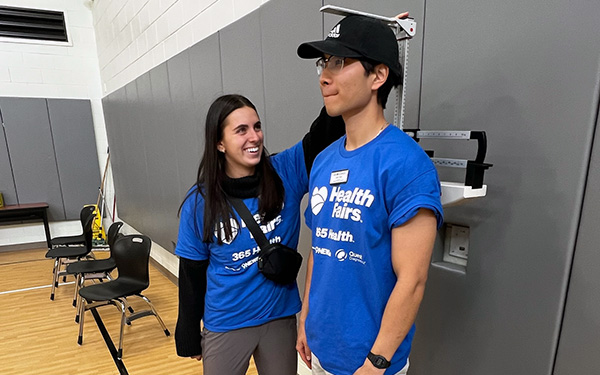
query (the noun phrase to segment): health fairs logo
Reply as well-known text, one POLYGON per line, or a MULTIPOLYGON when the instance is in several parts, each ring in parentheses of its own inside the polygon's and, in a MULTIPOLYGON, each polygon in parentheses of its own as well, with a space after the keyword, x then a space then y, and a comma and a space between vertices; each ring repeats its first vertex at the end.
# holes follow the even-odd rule
POLYGON ((232 234, 231 238, 227 238, 225 231, 223 222, 218 223, 214 233, 216 237, 221 239, 222 242, 228 245, 232 243, 236 237, 239 231, 239 226, 236 220, 232 218, 230 218, 230 222, 232 234))
POLYGON ((373 203, 375 198, 369 189, 362 189, 357 187, 351 190, 345 190, 338 186, 331 187, 331 194, 326 186, 321 187, 314 187, 310 202, 313 215, 317 216, 322 210, 326 202, 334 202, 331 217, 346 220, 351 220, 357 222, 361 222, 362 212, 359 207, 365 207, 369 208, 373 203))
MULTIPOLYGON (((223 222, 216 224, 214 233, 215 237, 220 238, 222 242, 228 245, 232 243, 237 236, 240 231, 240 228, 238 223, 234 218, 230 218, 230 222, 232 230, 232 235, 230 239, 227 238, 226 235, 223 222)), ((278 225, 282 223, 282 216, 278 215, 275 219, 265 224, 260 224, 261 218, 259 214, 255 214, 253 217, 257 223, 264 234, 267 234, 274 230, 278 225)), ((246 224, 242 219, 242 228, 246 228, 246 224)), ((252 234, 250 232, 250 237, 253 238, 252 234)))

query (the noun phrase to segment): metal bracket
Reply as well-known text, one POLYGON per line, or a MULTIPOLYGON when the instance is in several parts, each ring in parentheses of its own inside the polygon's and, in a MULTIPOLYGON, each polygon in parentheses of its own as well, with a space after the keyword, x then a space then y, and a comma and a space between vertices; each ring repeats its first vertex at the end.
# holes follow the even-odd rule
POLYGON ((422 131, 418 129, 405 129, 404 131, 417 142, 421 139, 465 140, 477 140, 478 144, 477 154, 474 160, 443 158, 430 157, 436 166, 460 168, 466 169, 465 185, 475 189, 480 189, 483 185, 484 172, 494 165, 484 162, 487 151, 487 139, 485 131, 457 131, 453 130, 447 131, 422 131))
POLYGON ((345 17, 351 15, 360 15, 380 20, 385 22, 394 30, 398 40, 401 40, 405 38, 412 38, 416 32, 416 22, 411 18, 400 19, 393 17, 382 16, 364 12, 332 5, 326 5, 319 9, 321 12, 328 13, 345 17), (401 34, 404 31, 405 35, 401 34))

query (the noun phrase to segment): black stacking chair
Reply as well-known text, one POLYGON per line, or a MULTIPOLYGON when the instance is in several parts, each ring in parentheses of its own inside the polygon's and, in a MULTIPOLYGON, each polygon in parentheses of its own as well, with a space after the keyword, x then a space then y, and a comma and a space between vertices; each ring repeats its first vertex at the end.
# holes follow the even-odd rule
MULTIPOLYGON (((73 300, 73 306, 77 307, 79 302, 79 296, 78 291, 84 284, 86 280, 97 280, 110 279, 110 274, 116 267, 116 263, 111 252, 109 257, 105 259, 82 260, 69 264, 66 268, 66 274, 74 275, 76 278, 76 285, 73 300)), ((107 241, 110 252, 118 236, 123 223, 119 221, 120 222, 115 222, 109 227, 107 235, 107 241)), ((74 321, 78 322, 79 315, 77 315, 74 321)))
POLYGON ((60 276, 66 276, 65 270, 61 271, 64 265, 68 264, 81 259, 89 255, 92 249, 93 226, 94 214, 87 217, 83 227, 84 245, 78 245, 80 244, 62 245, 51 249, 46 253, 45 257, 54 259, 53 277, 50 300, 54 300, 55 292, 60 276))
MULTIPOLYGON (((81 246, 85 246, 85 231, 82 231, 82 234, 73 236, 68 236, 52 238, 51 241, 52 248, 63 246, 74 246, 78 245, 81 246)), ((83 229, 89 217, 94 217, 95 206, 91 205, 87 206, 84 206, 80 212, 80 221, 83 229)))
POLYGON ((82 346, 85 311, 109 304, 116 306, 121 312, 121 319, 118 354, 118 358, 122 359, 123 349, 123 336, 124 326, 139 318, 150 315, 154 315, 161 326, 166 336, 171 334, 148 298, 141 294, 149 285, 149 260, 151 245, 151 240, 145 235, 127 235, 117 239, 112 248, 112 255, 117 265, 118 275, 116 279, 106 282, 83 287, 79 290, 79 294, 82 298, 79 304, 79 329, 78 344, 82 346), (136 312, 127 315, 128 306, 127 297, 138 296, 146 302, 150 309, 136 312))

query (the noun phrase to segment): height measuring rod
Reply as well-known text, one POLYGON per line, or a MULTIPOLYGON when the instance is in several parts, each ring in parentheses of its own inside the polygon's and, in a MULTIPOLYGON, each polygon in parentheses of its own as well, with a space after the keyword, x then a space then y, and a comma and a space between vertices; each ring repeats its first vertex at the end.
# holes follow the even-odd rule
POLYGON ((408 59, 408 46, 409 40, 416 34, 416 23, 414 19, 408 18, 398 19, 400 18, 382 16, 363 12, 331 5, 325 5, 320 10, 321 12, 333 14, 345 17, 351 15, 359 15, 368 17, 383 21, 394 31, 398 44, 400 61, 403 62, 402 92, 396 91, 396 100, 394 110, 394 124, 403 130, 405 106, 408 59))

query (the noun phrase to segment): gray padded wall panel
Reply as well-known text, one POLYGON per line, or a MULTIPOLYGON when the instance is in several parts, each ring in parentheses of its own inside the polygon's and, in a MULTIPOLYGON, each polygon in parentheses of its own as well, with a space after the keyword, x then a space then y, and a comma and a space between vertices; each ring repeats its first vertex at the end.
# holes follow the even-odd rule
POLYGON ((19 203, 47 202, 49 206, 48 214, 51 221, 64 220, 65 215, 52 137, 48 115, 46 99, 28 98, 0 98, 0 105, 2 109, 11 158, 13 166, 16 186, 18 193, 19 203), (31 162, 31 158, 35 158, 35 163, 31 162))
POLYGON ((178 217, 177 210, 186 192, 195 181, 203 144, 204 122, 209 105, 222 91, 218 36, 215 34, 153 69, 125 87, 108 96, 104 101, 107 114, 107 125, 120 217, 138 230, 148 234, 156 242, 165 248, 172 251, 177 238, 178 217))
MULTIPOLYGON (((571 275, 564 317, 559 344, 554 375, 585 374, 596 374, 600 365, 600 357, 597 352, 600 345, 600 336, 597 329, 600 325, 600 278, 597 273, 600 268, 600 254, 599 250, 600 234, 598 227, 600 220, 600 162, 600 122, 596 126, 596 131, 593 151, 590 163, 587 185, 571 275)), ((597 82, 597 93, 600 93, 600 83, 597 82)))
POLYGON ((149 183, 150 171, 146 156, 148 152, 146 141, 148 122, 153 117, 149 74, 144 74, 135 82, 130 82, 125 88, 124 107, 119 111, 123 135, 123 152, 126 171, 126 186, 127 209, 123 214, 127 221, 137 229, 141 231, 145 224, 152 220, 153 216, 148 214, 155 201, 151 199, 150 191, 152 187, 149 183))
MULTIPOLYGON (((127 175, 125 169, 127 160, 123 158, 119 150, 123 148, 124 141, 122 133, 123 129, 119 121, 119 106, 124 104, 119 104, 119 101, 125 101, 125 89, 114 92, 102 99, 102 106, 104 110, 104 118, 106 125, 106 131, 110 153, 110 162, 112 170, 113 182, 117 192, 123 191, 124 180, 127 175), (114 126, 107 126, 110 124, 114 126)), ((124 198, 117 194, 117 202, 118 206, 127 202, 124 198), (120 201, 123 198, 123 202, 120 201)))
MULTIPOLYGON (((313 60, 305 60, 298 57, 296 51, 300 43, 321 38, 322 18, 318 11, 321 5, 321 0, 299 1, 289 0, 275 1, 271 0, 260 8, 266 115, 265 125, 267 129, 266 144, 270 152, 278 152, 291 146, 302 139, 322 106, 322 99, 319 88, 318 78, 313 60), (287 29, 294 32, 281 32, 287 29)), ((311 248, 311 233, 304 224, 301 229, 298 251, 307 259, 311 248)), ((298 281, 302 293, 304 286, 304 278, 299 276, 298 281)), ((301 213, 302 221, 307 199, 303 201, 301 213)), ((298 275, 305 275, 306 260, 298 275)))
MULTIPOLYGON (((199 134, 198 143, 201 150, 204 143, 204 123, 210 104, 219 96, 223 93, 223 87, 221 65, 220 47, 218 34, 214 34, 196 44, 189 49, 190 67, 194 102, 193 119, 194 123, 191 125, 199 127, 199 134)), ((196 168, 199 164, 200 152, 196 161, 196 168)))
POLYGON ((175 146, 173 151, 176 158, 179 177, 177 181, 172 182, 172 187, 178 195, 177 200, 182 201, 186 192, 195 181, 200 156, 197 152, 200 148, 199 140, 201 131, 200 118, 195 116, 195 110, 196 104, 193 95, 193 89, 191 77, 189 50, 187 50, 170 59, 167 63, 167 67, 169 79, 169 89, 171 93, 173 116, 171 121, 175 146))
POLYGON ((322 18, 318 11, 321 4, 320 0, 301 1, 283 0, 281 1, 270 1, 260 8, 260 17, 262 44, 262 56, 264 75, 264 91, 266 111, 264 116, 268 134, 266 144, 270 152, 277 152, 289 147, 302 139, 322 106, 322 99, 319 88, 318 78, 313 60, 300 59, 296 53, 297 48, 302 42, 320 39, 322 18))
MULTIPOLYGON (((445 210, 446 222, 471 226, 469 258, 466 275, 453 274, 444 269, 432 267, 417 326, 417 333, 411 358, 411 375, 430 374, 551 374, 581 202, 596 104, 599 39, 590 35, 597 35, 596 16, 600 10, 600 3, 578 1, 574 3, 522 2, 449 2, 429 0, 427 4, 424 46, 421 121, 429 129, 486 129, 489 143, 487 160, 496 165, 487 173, 488 197, 445 210), (571 33, 563 33, 566 20, 578 20, 571 33), (460 14, 472 14, 465 23, 460 14)), ((447 141, 435 150, 442 156, 455 156, 463 146, 458 142, 447 141)))
POLYGON ((141 132, 133 130, 139 126, 138 115, 141 111, 135 105, 135 100, 137 96, 136 83, 131 83, 122 89, 109 95, 103 102, 106 115, 106 123, 115 125, 106 127, 111 155, 111 162, 120 217, 130 214, 134 217, 143 217, 140 212, 135 211, 143 208, 147 201, 147 189, 145 161, 141 139, 141 132))
MULTIPOLYGON (((15 188, 14 180, 12 174, 11 167, 7 145, 6 139, 4 135, 4 131, 0 130, 0 192, 2 192, 5 204, 17 204, 17 196, 15 188)), ((2 109, 0 105, 0 112, 2 109)))
POLYGON ((98 196, 100 183, 99 165, 91 109, 90 100, 56 99, 47 99, 51 127, 65 211, 67 220, 79 220, 79 215, 82 207, 87 204, 96 204, 98 196))
POLYGON ((175 128, 173 122, 175 116, 174 109, 171 104, 167 66, 166 62, 150 70, 150 78, 152 97, 152 108, 148 108, 147 116, 151 114, 152 118, 147 118, 143 126, 145 145, 150 152, 146 152, 146 161, 148 168, 148 184, 152 204, 146 207, 146 216, 153 234, 153 240, 161 244, 166 248, 171 249, 173 245, 169 245, 169 233, 177 232, 177 205, 172 203, 179 201, 179 190, 176 183, 179 179, 174 132, 175 128), (163 213, 160 215, 154 214, 154 212, 163 213))
MULTIPOLYGON (((219 31, 222 72, 223 92, 228 94, 237 93, 246 96, 256 107, 261 120, 268 124, 268 119, 265 113, 262 58, 261 49, 261 38, 259 10, 255 10, 241 19, 219 31)), ((265 130, 265 136, 268 136, 268 126, 265 130)))
POLYGON ((121 189, 117 190, 117 199, 119 203, 119 216, 138 230, 147 233, 151 233, 153 220, 155 215, 150 214, 158 203, 160 188, 149 183, 158 173, 151 177, 151 170, 152 166, 148 164, 150 159, 147 154, 153 152, 148 143, 148 139, 152 139, 153 121, 155 115, 151 88, 150 73, 146 73, 126 86, 123 94, 126 105, 120 112, 121 118, 119 123, 125 141, 121 148, 114 150, 116 158, 125 158, 121 162, 126 163, 127 174, 121 177, 127 182, 122 185, 121 189))

